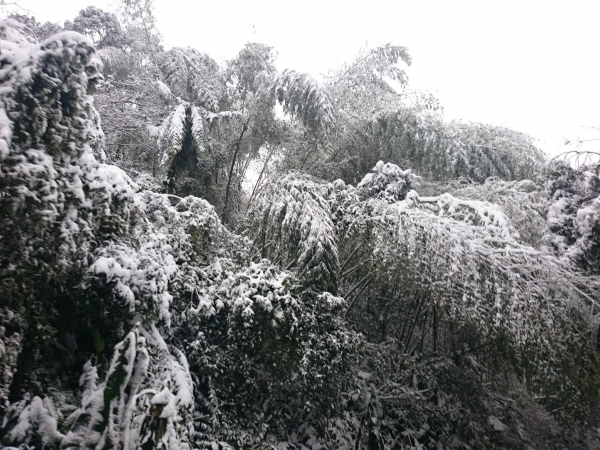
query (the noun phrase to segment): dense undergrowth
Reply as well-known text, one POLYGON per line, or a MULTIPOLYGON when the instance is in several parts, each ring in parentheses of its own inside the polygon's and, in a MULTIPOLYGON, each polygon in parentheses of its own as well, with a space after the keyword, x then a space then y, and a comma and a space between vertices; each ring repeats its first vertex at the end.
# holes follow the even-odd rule
MULTIPOLYGON (((0 442, 6 448, 112 448, 443 449, 565 449, 598 447, 599 393, 598 329, 600 210, 598 167, 545 163, 538 150, 524 137, 492 127, 445 125, 423 108, 388 111, 394 96, 355 64, 325 90, 310 78, 287 71, 280 75, 266 62, 254 72, 259 45, 249 46, 231 68, 245 108, 227 109, 241 99, 232 95, 228 106, 214 77, 219 69, 198 52, 173 50, 163 56, 163 81, 142 80, 155 90, 137 97, 142 102, 160 94, 165 121, 160 127, 137 123, 156 153, 143 164, 108 164, 128 141, 116 129, 123 111, 110 115, 106 98, 118 82, 119 50, 104 51, 105 69, 89 38, 68 30, 35 44, 14 21, 0 24, 0 442), (362 98, 351 93, 359 81, 381 87, 383 108, 367 122, 350 112, 362 98), (245 191, 237 178, 253 160, 263 163, 255 188, 245 191), (113 77, 99 90, 101 112, 107 116, 106 138, 92 96, 104 75, 113 77), (281 102, 289 120, 277 121, 272 112, 275 101, 281 102), (181 62, 203 66, 206 72, 175 70, 181 62), (462 137, 452 151, 443 150, 458 132, 462 137), (397 166, 404 160, 425 178, 397 166)), ((392 60, 410 62, 405 49, 387 46, 375 53, 378 71, 402 81, 402 73, 389 69, 392 60)), ((122 96, 146 89, 140 79, 126 78, 131 86, 113 95, 122 96)))

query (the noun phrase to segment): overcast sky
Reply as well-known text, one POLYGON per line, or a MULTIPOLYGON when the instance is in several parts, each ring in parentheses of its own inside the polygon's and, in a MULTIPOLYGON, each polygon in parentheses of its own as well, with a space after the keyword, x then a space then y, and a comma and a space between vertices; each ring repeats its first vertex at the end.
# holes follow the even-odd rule
MULTIPOLYGON (((288 67, 318 75, 351 59, 364 45, 377 46, 387 42, 407 46, 414 62, 408 70, 410 87, 432 91, 440 100, 447 120, 457 119, 503 125, 529 134, 540 140, 539 145, 548 152, 557 153, 562 147, 563 138, 590 137, 590 131, 581 127, 600 126, 600 0, 368 0, 364 1, 312 0, 294 1, 278 0, 155 0, 158 25, 167 46, 191 46, 208 53, 220 62, 232 58, 247 41, 263 42, 277 48, 279 68, 288 67)), ((32 11, 39 21, 63 21, 74 17, 79 10, 91 4, 114 12, 116 0, 20 0, 20 5, 32 11)))

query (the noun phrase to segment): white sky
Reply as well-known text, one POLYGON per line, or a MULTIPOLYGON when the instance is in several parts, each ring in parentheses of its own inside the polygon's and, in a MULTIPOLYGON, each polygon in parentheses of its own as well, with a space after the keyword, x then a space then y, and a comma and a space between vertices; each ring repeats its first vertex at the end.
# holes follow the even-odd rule
MULTIPOLYGON (((564 138, 590 137, 590 131, 581 127, 600 126, 600 0, 362 0, 302 0, 155 0, 158 25, 167 46, 191 46, 208 53, 219 61, 231 59, 247 41, 263 42, 276 48, 280 68, 288 67, 318 75, 349 61, 364 45, 375 46, 388 42, 408 47, 414 63, 407 71, 411 88, 430 90, 440 99, 446 120, 457 119, 503 125, 539 138, 539 146, 551 153, 559 153, 564 138)), ((20 0, 20 5, 34 12, 38 20, 62 21, 74 18, 78 11, 91 4, 114 11, 117 0, 20 0)))

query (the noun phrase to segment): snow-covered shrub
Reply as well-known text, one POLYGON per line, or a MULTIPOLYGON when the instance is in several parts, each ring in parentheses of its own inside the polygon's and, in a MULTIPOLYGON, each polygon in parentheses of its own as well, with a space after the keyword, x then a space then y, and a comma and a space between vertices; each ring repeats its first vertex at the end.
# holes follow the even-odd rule
POLYGON ((547 219, 550 232, 545 237, 545 244, 558 255, 572 261, 583 269, 594 274, 600 274, 600 165, 585 166, 574 169, 562 162, 556 162, 550 169, 548 174, 547 193, 549 197, 547 209, 547 219))
POLYGON ((495 177, 490 177, 482 184, 476 184, 463 180, 439 186, 431 185, 430 189, 436 189, 434 195, 447 192, 460 199, 484 201, 497 205, 504 212, 519 235, 520 241, 539 249, 542 244, 542 238, 547 232, 547 223, 545 211, 547 200, 543 183, 538 180, 505 181, 495 177))
POLYGON ((121 445, 125 448, 130 448, 130 436, 132 432, 132 420, 139 388, 144 379, 148 366, 148 354, 145 348, 145 339, 139 337, 136 329, 128 334, 124 340, 115 346, 113 355, 103 382, 97 385, 98 376, 97 369, 88 362, 84 368, 80 381, 83 392, 80 408, 73 412, 65 421, 70 424, 69 430, 62 441, 61 448, 73 449, 78 448, 91 448, 99 445, 109 447, 121 445))
MULTIPOLYGON (((212 206, 202 199, 191 197, 174 199, 175 205, 170 204, 172 196, 145 191, 135 195, 133 204, 139 219, 131 226, 129 234, 98 248, 94 255, 94 261, 88 269, 83 286, 89 289, 101 285, 109 285, 115 299, 127 307, 133 318, 136 314, 146 319, 162 320, 169 324, 170 316, 169 309, 173 296, 170 292, 186 291, 185 285, 177 285, 175 290, 170 285, 181 270, 185 270, 190 265, 200 264, 210 259, 210 254, 229 239, 235 244, 235 238, 230 235, 221 224, 212 206)), ((102 293, 104 297, 103 302, 107 302, 106 293, 102 293)))
POLYGON ((3 273, 0 290, 6 306, 25 321, 28 331, 23 337, 19 369, 20 382, 39 390, 42 373, 31 379, 29 370, 37 364, 44 349, 62 339, 72 326, 69 315, 81 313, 73 294, 81 272, 87 267, 89 255, 102 241, 126 232, 130 224, 132 201, 135 190, 128 176, 118 168, 96 161, 103 158, 103 136, 90 94, 100 78, 100 63, 89 40, 76 33, 64 32, 35 45, 18 38, 18 30, 7 31, 12 24, 2 23, 6 39, 0 41, 2 49, 0 77, 0 225, 3 235, 0 245, 0 266, 3 273))
MULTIPOLYGON (((41 399, 40 397, 36 396, 29 401, 25 399, 10 405, 3 420, 13 425, 3 438, 3 444, 18 447, 25 445, 30 445, 35 448, 41 448, 58 449, 64 435, 57 430, 57 413, 50 398, 41 399)), ((7 425, 3 422, 3 428, 7 425)))
POLYGON ((154 177, 149 173, 137 171, 133 169, 128 171, 128 173, 134 182, 138 187, 140 191, 145 191, 162 192, 162 186, 160 182, 154 177))
MULTIPOLYGON (((99 439, 134 448, 140 441, 126 442, 134 409, 142 420, 151 413, 137 403, 133 395, 142 382, 157 392, 165 380, 164 369, 179 366, 181 370, 170 370, 174 385, 181 384, 181 373, 186 373, 185 364, 172 356, 153 324, 159 320, 168 324, 170 295, 166 289, 176 267, 177 251, 204 251, 209 221, 219 222, 211 207, 199 199, 179 200, 178 209, 172 207, 167 196, 149 193, 136 194, 137 188, 122 170, 96 161, 103 158, 103 136, 90 94, 99 76, 100 64, 89 41, 78 33, 62 33, 36 45, 15 37, 19 31, 6 32, 10 24, 3 24, 5 35, 14 41, 2 40, 0 132, 0 223, 3 233, 0 264, 3 274, 0 293, 7 301, 2 320, 2 438, 5 445, 57 446, 65 435, 64 446, 97 445, 99 439), (44 395, 73 381, 73 370, 79 370, 92 353, 95 364, 87 363, 79 416, 67 415, 77 401, 72 394, 57 393, 66 403, 60 408, 51 408, 27 392, 44 395), (130 333, 121 340, 136 318, 155 331, 151 339, 130 333), (165 212, 172 214, 174 232, 166 229, 165 212), (101 384, 96 385, 94 372, 108 370, 101 384), (25 395, 22 401, 8 405, 5 398, 25 395), (112 362, 106 367, 101 360, 113 353, 112 362), (146 339, 151 343, 150 352, 142 348, 146 339), (16 365, 18 378, 13 380, 16 365), (147 368, 138 373, 141 364, 147 368)), ((182 395, 186 398, 170 409, 182 407, 191 415, 191 395, 182 395)), ((164 425, 177 428, 178 411, 173 411, 164 425)), ((167 429, 159 439, 174 439, 167 429)), ((176 397, 182 389, 171 386, 176 397)))
POLYGON ((357 191, 364 197, 378 197, 383 198, 391 202, 403 200, 409 191, 416 189, 419 185, 420 177, 412 174, 411 170, 402 170, 394 164, 390 163, 383 163, 383 161, 379 161, 372 170, 371 173, 367 174, 357 186, 357 191))
POLYGON ((190 368, 198 384, 199 418, 195 429, 206 439, 219 438, 240 446, 261 442, 268 434, 284 438, 291 428, 312 413, 324 418, 340 407, 338 389, 348 382, 347 374, 350 364, 354 362, 360 339, 355 333, 344 329, 339 312, 344 304, 343 300, 326 293, 318 295, 304 291, 292 274, 280 271, 265 260, 245 268, 234 265, 231 260, 220 259, 202 270, 200 286, 176 332, 177 339, 187 348, 190 368), (260 427, 255 421, 259 417, 260 427))

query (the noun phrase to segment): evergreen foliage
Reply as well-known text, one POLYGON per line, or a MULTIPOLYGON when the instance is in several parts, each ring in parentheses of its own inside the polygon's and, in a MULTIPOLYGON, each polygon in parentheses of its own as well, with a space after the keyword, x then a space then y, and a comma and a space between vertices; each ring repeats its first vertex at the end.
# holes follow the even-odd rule
POLYGON ((84 32, 65 31, 40 41, 32 31, 39 23, 0 22, 0 342, 0 445, 6 448, 232 449, 388 449, 593 448, 600 396, 597 301, 600 297, 600 175, 598 167, 548 163, 529 137, 501 127, 443 122, 435 98, 406 92, 407 77, 400 64, 411 64, 407 48, 389 45, 361 52, 353 63, 319 81, 292 70, 276 71, 273 48, 250 42, 223 68, 203 52, 187 48, 162 49, 149 0, 123 0, 121 19, 90 6, 64 27, 84 32), (243 184, 250 174, 256 177, 251 187, 243 184))

